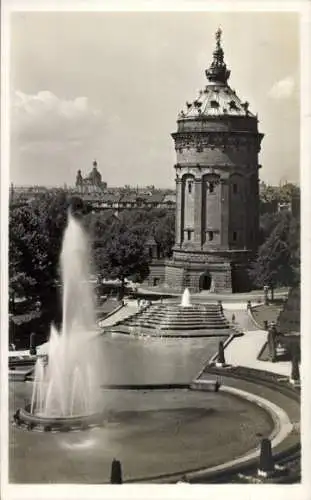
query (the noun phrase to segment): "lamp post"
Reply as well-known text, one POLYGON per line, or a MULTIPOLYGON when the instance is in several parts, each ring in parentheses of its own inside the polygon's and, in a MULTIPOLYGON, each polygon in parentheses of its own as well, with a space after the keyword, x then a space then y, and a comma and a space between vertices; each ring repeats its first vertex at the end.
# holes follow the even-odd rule
POLYGON ((216 364, 217 367, 222 367, 225 365, 225 361, 224 346, 222 341, 220 341, 219 344, 218 350, 218 354, 216 364))
POLYGON ((36 356, 37 352, 35 340, 35 334, 33 331, 30 335, 30 341, 29 350, 29 354, 32 356, 36 356))
POLYGON ((271 443, 270 439, 266 438, 263 438, 261 442, 261 447, 259 463, 258 472, 257 472, 259 476, 266 477, 264 478, 270 477, 274 474, 275 470, 275 468, 274 459, 272 453, 271 443))
POLYGON ((110 484, 122 484, 122 469, 121 462, 118 460, 116 460, 115 457, 112 461, 111 468, 110 484))

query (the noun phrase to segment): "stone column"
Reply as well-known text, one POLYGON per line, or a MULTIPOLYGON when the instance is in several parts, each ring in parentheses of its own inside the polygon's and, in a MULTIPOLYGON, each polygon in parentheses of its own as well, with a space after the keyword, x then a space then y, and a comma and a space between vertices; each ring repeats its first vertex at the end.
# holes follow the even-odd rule
POLYGON ((194 243, 201 247, 202 243, 202 177, 198 178, 195 178, 195 196, 194 217, 194 243))
POLYGON ((182 202, 182 181, 180 178, 176 178, 176 211, 175 232, 175 244, 179 246, 181 245, 182 241, 182 209, 183 211, 182 202))
POLYGON ((221 194, 221 226, 220 230, 221 234, 221 240, 220 238, 222 248, 228 248, 229 244, 229 182, 227 178, 221 178, 220 182, 221 194))

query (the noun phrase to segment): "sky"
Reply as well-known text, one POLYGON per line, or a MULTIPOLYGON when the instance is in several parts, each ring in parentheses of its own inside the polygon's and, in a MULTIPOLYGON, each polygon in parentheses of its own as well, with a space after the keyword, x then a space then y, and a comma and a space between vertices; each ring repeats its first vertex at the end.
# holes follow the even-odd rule
POLYGON ((154 185, 158 187, 174 187, 175 150, 171 135, 176 129, 177 115, 187 101, 192 101, 206 84, 205 69, 210 65, 215 44, 214 34, 218 27, 222 27, 225 61, 231 72, 229 83, 241 99, 250 103, 250 110, 258 115, 260 132, 264 133, 259 161, 262 166, 259 178, 270 184, 299 181, 299 105, 299 19, 297 13, 265 12, 118 12, 14 12, 11 17, 10 62, 11 122, 10 181, 20 185, 74 185, 77 170, 81 169, 83 175, 89 173, 95 158, 103 178, 110 186, 135 185, 154 185))

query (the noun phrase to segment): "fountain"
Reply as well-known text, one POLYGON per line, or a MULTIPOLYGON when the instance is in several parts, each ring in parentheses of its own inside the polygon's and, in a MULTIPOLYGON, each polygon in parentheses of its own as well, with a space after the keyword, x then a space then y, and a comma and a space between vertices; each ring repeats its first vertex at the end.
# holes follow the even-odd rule
POLYGON ((190 297, 190 293, 188 288, 186 288, 183 293, 181 303, 180 305, 183 307, 190 307, 191 305, 190 297))
MULTIPOLYGON (((11 452, 10 461, 22 476, 21 482, 50 482, 76 482, 76 478, 88 476, 91 481, 119 484, 123 482, 121 461, 115 459, 111 464, 111 458, 116 452, 121 455, 127 477, 152 481, 169 474, 176 476, 182 470, 189 470, 189 462, 197 469, 207 464, 214 465, 214 448, 223 447, 217 465, 244 453, 238 436, 228 456, 228 443, 238 434, 245 411, 238 398, 232 399, 222 393, 216 395, 220 408, 210 393, 206 398, 206 387, 212 387, 215 392, 219 390, 219 382, 204 380, 188 385, 198 370, 196 349, 201 349, 200 361, 206 360, 206 343, 187 347, 172 359, 169 344, 162 349, 159 342, 146 357, 147 349, 136 350, 128 368, 119 354, 127 344, 116 344, 109 367, 122 374, 121 384, 107 384, 103 393, 99 388, 102 376, 99 370, 106 366, 97 355, 101 351, 98 339, 94 334, 95 315, 92 290, 89 281, 89 260, 87 239, 78 221, 69 215, 68 226, 65 232, 61 257, 63 289, 63 319, 60 331, 52 326, 46 359, 39 355, 35 368, 32 398, 25 408, 19 408, 14 415, 14 426, 31 431, 57 432, 82 431, 104 424, 103 428, 91 433, 54 436, 37 437, 33 435, 26 439, 26 444, 34 451, 29 462, 20 451, 20 432, 14 433, 14 442, 11 452), (160 444, 151 467, 146 458, 156 439, 160 444), (207 441, 201 438, 196 441, 196 457, 193 461, 193 434, 205 437, 207 428, 211 430, 207 441), (221 432, 222 441, 219 446, 219 419, 228 413, 230 417, 221 432), (64 449, 70 465, 64 470, 61 465, 64 449), (160 364, 151 362, 154 352, 160 364), (104 470, 109 471, 111 465, 110 480, 104 470), (232 413, 232 404, 239 405, 232 413), (132 384, 131 372, 136 372, 132 384), (102 396, 105 406, 99 405, 102 396), (195 358, 193 363, 189 362, 190 356, 195 358), (152 383, 146 384, 147 376, 152 383)), ((219 304, 212 304, 208 307, 190 303, 189 291, 185 290, 182 303, 158 304, 160 310, 164 308, 164 317, 158 317, 157 324, 165 327, 164 319, 180 336, 180 329, 197 329, 213 325, 218 320, 223 327, 219 304)), ((256 430, 271 434, 270 421, 265 414, 256 430)), ((253 406, 247 403, 248 412, 245 427, 253 420, 253 406)), ((126 353, 131 355, 134 345, 126 353)), ((143 314, 151 312, 149 307, 143 314)))
POLYGON ((37 359, 34 374, 33 392, 30 405, 20 411, 20 416, 29 426, 64 424, 71 426, 68 421, 74 423, 74 427, 85 424, 85 420, 92 421, 90 417, 97 415, 99 394, 99 369, 100 365, 96 343, 91 341, 95 334, 95 313, 93 299, 93 293, 89 279, 90 274, 89 265, 89 252, 87 238, 79 222, 69 213, 67 227, 64 234, 61 256, 61 264, 63 287, 63 317, 61 331, 58 331, 52 324, 48 349, 48 364, 42 356, 37 359))
POLYGON ((138 331, 141 336, 174 337, 186 337, 207 336, 214 335, 216 331, 220 335, 228 336, 231 326, 224 314, 221 303, 213 303, 203 304, 191 302, 190 291, 186 288, 179 303, 172 302, 158 303, 151 304, 147 310, 143 310, 136 314, 116 323, 111 327, 110 331, 124 334, 135 335, 138 331))

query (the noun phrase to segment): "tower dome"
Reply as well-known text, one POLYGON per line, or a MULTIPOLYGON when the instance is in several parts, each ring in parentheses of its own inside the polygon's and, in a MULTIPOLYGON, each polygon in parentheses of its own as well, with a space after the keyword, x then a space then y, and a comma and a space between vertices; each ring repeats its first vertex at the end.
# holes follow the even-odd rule
POLYGON ((216 31, 216 47, 213 53, 213 60, 209 68, 205 72, 207 83, 204 88, 200 90, 196 98, 192 101, 188 101, 178 116, 178 120, 196 119, 203 119, 207 117, 228 116, 247 116, 255 118, 255 115, 250 112, 248 102, 242 102, 233 89, 227 84, 230 74, 224 61, 224 52, 221 45, 221 38, 222 32, 220 28, 216 31))

